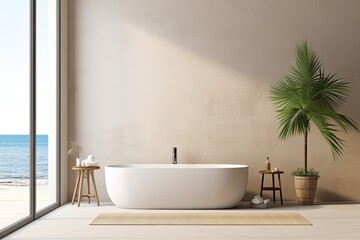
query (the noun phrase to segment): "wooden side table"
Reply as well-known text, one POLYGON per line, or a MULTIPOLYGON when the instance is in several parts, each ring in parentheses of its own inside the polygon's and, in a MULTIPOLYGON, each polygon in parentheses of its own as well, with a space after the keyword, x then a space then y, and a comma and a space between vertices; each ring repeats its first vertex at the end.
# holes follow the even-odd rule
POLYGON ((263 190, 273 191, 273 199, 274 203, 276 202, 275 195, 275 191, 280 191, 280 195, 281 205, 283 205, 282 192, 280 175, 284 173, 284 171, 274 171, 262 170, 258 172, 261 174, 262 174, 261 187, 260 195, 262 198, 262 194, 263 190), (272 187, 265 187, 263 186, 264 182, 264 175, 266 174, 271 174, 272 176, 272 187), (276 173, 278 176, 279 187, 275 187, 275 183, 274 176, 276 173))
POLYGON ((99 205, 100 207, 95 181, 94 174, 94 170, 97 170, 101 168, 98 166, 91 166, 87 167, 79 166, 73 166, 72 169, 73 170, 77 171, 77 177, 73 194, 72 201, 72 205, 74 204, 76 193, 78 193, 78 207, 80 207, 81 198, 83 197, 87 197, 88 198, 88 202, 90 205, 90 198, 93 197, 96 199, 98 207, 99 205), (87 194, 82 195, 82 190, 84 177, 87 181, 87 194), (94 190, 94 195, 90 195, 90 178, 91 178, 94 190))

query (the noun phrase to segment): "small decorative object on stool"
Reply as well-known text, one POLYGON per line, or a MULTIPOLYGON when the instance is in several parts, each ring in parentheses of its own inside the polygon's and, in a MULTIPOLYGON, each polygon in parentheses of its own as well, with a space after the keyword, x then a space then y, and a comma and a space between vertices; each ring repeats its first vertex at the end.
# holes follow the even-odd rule
POLYGON ((93 155, 89 155, 88 158, 82 161, 81 166, 89 167, 90 166, 97 166, 99 165, 98 161, 95 161, 95 157, 93 155))
POLYGON ((267 155, 267 159, 265 163, 265 169, 268 171, 270 171, 271 167, 271 164, 268 156, 267 155))
POLYGON ((81 166, 81 161, 80 157, 77 157, 76 160, 76 166, 81 166))

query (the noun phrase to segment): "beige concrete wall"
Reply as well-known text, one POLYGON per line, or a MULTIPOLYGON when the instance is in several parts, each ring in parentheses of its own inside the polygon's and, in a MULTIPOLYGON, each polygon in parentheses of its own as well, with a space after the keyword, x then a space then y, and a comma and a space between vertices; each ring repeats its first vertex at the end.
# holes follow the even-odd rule
MULTIPOLYGON (((260 177, 258 170, 263 169, 266 156, 270 156, 273 165, 285 171, 282 177, 284 198, 293 201, 295 196, 291 171, 303 164, 303 140, 300 136, 283 143, 277 139, 277 126, 274 110, 268 99, 269 87, 283 78, 293 60, 296 45, 306 40, 317 51, 329 71, 336 72, 350 81, 352 90, 343 112, 360 123, 359 95, 360 91, 359 73, 360 45, 360 1, 310 0, 249 0, 245 1, 223 0, 186 0, 182 1, 156 0, 74 0, 69 3, 69 140, 76 140, 83 148, 83 155, 94 154, 103 167, 107 164, 138 163, 171 163, 171 147, 178 146, 179 163, 240 163, 249 165, 248 198, 259 191, 260 177)), ((314 128, 309 139, 309 166, 320 170, 321 176, 318 186, 317 200, 323 201, 336 200, 360 201, 360 160, 359 135, 353 133, 343 137, 347 142, 346 153, 341 159, 334 161, 328 147, 314 128)), ((104 167, 96 174, 101 200, 108 200, 104 179, 104 167)), ((74 187, 74 173, 69 169, 69 194, 74 187)))

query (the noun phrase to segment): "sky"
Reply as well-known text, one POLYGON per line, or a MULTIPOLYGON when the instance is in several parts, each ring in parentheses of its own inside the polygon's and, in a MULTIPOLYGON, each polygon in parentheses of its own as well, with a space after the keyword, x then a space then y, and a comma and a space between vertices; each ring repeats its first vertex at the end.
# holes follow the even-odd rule
MULTIPOLYGON (((29 0, 0 0, 0 134, 29 134, 29 110, 30 104, 29 97, 29 71, 30 67, 29 60, 29 32, 29 0)), ((55 79, 49 75, 49 59, 48 55, 49 51, 48 36, 48 2, 53 0, 38 0, 37 3, 37 100, 37 134, 47 134, 49 126, 49 79, 55 79)))

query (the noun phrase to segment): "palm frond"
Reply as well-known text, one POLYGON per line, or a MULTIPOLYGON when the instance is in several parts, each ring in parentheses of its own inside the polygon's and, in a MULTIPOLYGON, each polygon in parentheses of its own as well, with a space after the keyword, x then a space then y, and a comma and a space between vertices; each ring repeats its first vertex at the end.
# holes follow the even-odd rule
POLYGON ((344 132, 348 132, 350 130, 355 130, 356 132, 360 132, 359 128, 358 127, 356 122, 350 118, 344 115, 340 114, 338 114, 338 115, 341 120, 337 121, 336 121, 342 129, 344 132))
POLYGON ((327 118, 324 114, 312 112, 309 116, 311 120, 318 128, 325 140, 329 145, 331 149, 334 158, 341 155, 343 152, 343 147, 344 141, 336 136, 335 134, 338 130, 337 128, 336 130, 336 125, 329 123, 329 122, 327 118))
POLYGON ((277 118, 279 123, 279 127, 281 130, 279 136, 281 139, 285 139, 290 136, 293 136, 297 134, 304 134, 305 131, 309 131, 309 120, 305 113, 300 109, 298 108, 287 107, 279 111, 278 112, 277 118))
POLYGON ((308 84, 317 77, 322 66, 320 61, 315 52, 308 48, 307 44, 307 40, 303 44, 297 47, 296 56, 296 68, 294 67, 290 67, 290 74, 294 80, 297 80, 301 85, 304 84, 308 84))
POLYGON ((346 102, 347 93, 349 90, 349 84, 341 79, 336 76, 338 75, 334 74, 329 74, 325 75, 321 74, 321 77, 315 82, 313 90, 313 95, 312 100, 316 102, 318 102, 318 101, 330 104, 335 109, 342 105, 342 104, 346 102))

